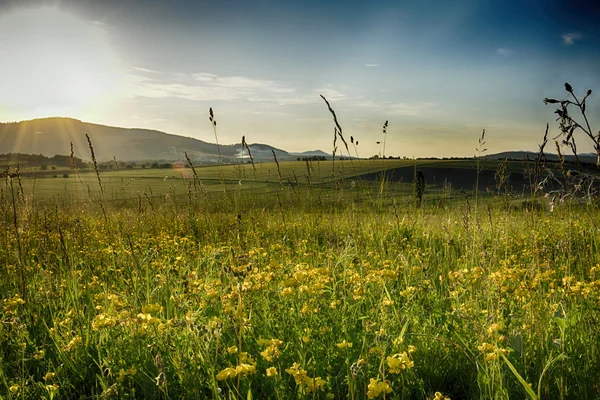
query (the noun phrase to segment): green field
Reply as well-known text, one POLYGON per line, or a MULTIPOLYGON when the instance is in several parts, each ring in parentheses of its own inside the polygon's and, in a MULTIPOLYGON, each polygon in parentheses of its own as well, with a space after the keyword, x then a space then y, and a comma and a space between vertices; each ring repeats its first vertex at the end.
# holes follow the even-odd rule
POLYGON ((477 175, 475 161, 409 160, 350 160, 340 161, 266 163, 220 166, 171 169, 130 169, 105 171, 60 169, 43 171, 25 167, 19 176, 2 180, 0 192, 0 398, 87 399, 91 398, 338 399, 508 399, 600 399, 600 212, 597 201, 574 194, 555 204, 522 182, 536 182, 519 161, 508 165, 512 189, 495 190, 494 175, 500 162, 482 161, 479 192, 473 191, 477 175), (422 205, 417 208, 412 179, 415 168, 424 171, 426 185, 422 205))

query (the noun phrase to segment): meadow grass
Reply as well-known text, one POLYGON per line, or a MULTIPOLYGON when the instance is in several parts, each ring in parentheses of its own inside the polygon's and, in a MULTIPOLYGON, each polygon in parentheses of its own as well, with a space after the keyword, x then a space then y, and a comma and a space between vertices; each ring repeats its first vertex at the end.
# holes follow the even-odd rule
MULTIPOLYGON (((360 164, 336 160, 334 178, 331 163, 286 162, 237 166, 195 166, 200 183, 192 185, 191 170, 137 170, 100 172, 104 196, 100 194, 95 171, 72 174, 67 178, 7 178, 0 192, 0 390, 1 398, 151 398, 170 399, 299 398, 395 399, 600 398, 600 237, 592 222, 600 220, 598 206, 565 203, 550 211, 512 207, 505 197, 481 197, 479 206, 469 194, 426 190, 422 207, 416 208, 410 184, 362 180, 361 176, 382 170, 382 160, 361 160, 360 164)), ((414 161, 386 160, 385 168, 414 165, 414 161)))

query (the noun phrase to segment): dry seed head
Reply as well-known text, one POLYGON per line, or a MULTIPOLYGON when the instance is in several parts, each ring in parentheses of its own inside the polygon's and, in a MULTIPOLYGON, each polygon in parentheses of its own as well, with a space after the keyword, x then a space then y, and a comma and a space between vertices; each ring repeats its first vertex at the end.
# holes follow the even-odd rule
POLYGON ((566 90, 566 91, 571 93, 573 92, 573 88, 572 87, 569 83, 565 83, 564 86, 566 90))
POLYGON ((559 103, 559 101, 555 99, 544 98, 544 101, 543 99, 544 104, 552 104, 559 103))

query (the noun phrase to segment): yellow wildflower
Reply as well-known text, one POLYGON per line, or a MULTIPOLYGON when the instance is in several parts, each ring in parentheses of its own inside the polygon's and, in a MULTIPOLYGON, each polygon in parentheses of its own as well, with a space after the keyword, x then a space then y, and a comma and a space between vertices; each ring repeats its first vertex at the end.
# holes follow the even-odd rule
POLYGON ((414 361, 410 360, 410 359, 406 351, 402 353, 395 354, 392 356, 388 356, 386 359, 389 369, 389 373, 394 374, 398 374, 402 370, 409 369, 414 366, 414 361))
POLYGON ((237 372, 235 368, 228 367, 218 373, 216 377, 217 380, 222 381, 226 380, 230 378, 233 378, 237 376, 237 372))
POLYGON ((47 381, 52 379, 55 378, 56 374, 53 372, 49 372, 43 377, 44 381, 47 381))
POLYGON ((58 390, 59 388, 59 386, 55 384, 51 384, 49 385, 45 385, 45 389, 49 392, 54 392, 58 390))
POLYGON ((310 378, 311 377, 306 377, 303 382, 307 387, 307 391, 309 392, 313 392, 318 390, 326 384, 326 381, 320 377, 310 378))
POLYGON ((142 313, 147 314, 152 314, 160 312, 164 309, 163 308, 161 305, 157 304, 149 304, 142 307, 142 313))
POLYGON ((237 375, 245 376, 249 374, 256 374, 256 366, 252 364, 241 363, 240 365, 236 366, 235 371, 237 375))
POLYGON ((40 350, 34 353, 34 359, 37 360, 43 359, 45 356, 45 350, 43 349, 40 350))
POLYGON ((268 367, 266 371, 266 376, 271 377, 277 376, 278 374, 278 372, 276 368, 274 367, 268 367))
POLYGON ((368 390, 367 395, 369 399, 375 398, 383 394, 387 394, 392 392, 391 386, 389 385, 388 381, 380 381, 376 379, 371 378, 368 386, 368 390))

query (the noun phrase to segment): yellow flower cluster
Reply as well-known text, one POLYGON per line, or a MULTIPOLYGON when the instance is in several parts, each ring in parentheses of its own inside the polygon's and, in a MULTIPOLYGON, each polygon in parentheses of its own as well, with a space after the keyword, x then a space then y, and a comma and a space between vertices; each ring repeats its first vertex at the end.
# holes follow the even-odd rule
POLYGON ((137 370, 133 367, 131 367, 126 370, 122 369, 120 370, 118 375, 117 378, 116 378, 118 382, 123 382, 127 377, 134 376, 137 374, 137 370))
POLYGON ((242 362, 234 368, 232 367, 225 368, 216 375, 216 379, 220 381, 224 381, 231 378, 235 378, 237 376, 246 376, 250 374, 256 374, 256 364, 250 364, 242 362))
POLYGON ((159 318, 155 317, 148 313, 138 313, 137 316, 138 321, 144 325, 144 324, 153 325, 158 325, 161 321, 159 318))
POLYGON ((307 371, 300 367, 298 363, 294 363, 291 367, 285 370, 288 374, 293 376, 295 381, 297 385, 305 385, 308 392, 314 392, 322 388, 326 383, 326 381, 320 377, 316 377, 312 378, 307 375, 307 371))
POLYGON ((49 372, 43 377, 44 381, 48 381, 54 379, 56 375, 54 372, 49 372))
POLYGON ((385 359, 389 368, 388 372, 391 374, 399 374, 403 370, 411 369, 414 365, 414 361, 409 358, 407 351, 395 354, 393 356, 389 356, 385 359))
POLYGON ((82 337, 79 335, 75 335, 64 348, 65 353, 66 352, 69 352, 73 350, 82 340, 82 337))
POLYGON ((260 353, 263 358, 269 362, 273 362, 276 358, 280 356, 281 352, 278 348, 283 345, 283 341, 276 339, 261 339, 256 342, 262 346, 266 346, 265 350, 260 353))
POLYGON ((388 394, 392 392, 392 389, 388 381, 381 381, 378 379, 371 378, 367 388, 368 389, 367 394, 368 398, 372 399, 377 397, 383 394, 388 394))
POLYGON ((351 342, 347 342, 345 339, 341 342, 336 344, 337 347, 341 349, 350 348, 352 347, 352 343, 351 342))
POLYGON ((482 352, 484 356, 484 360, 489 362, 496 361, 499 357, 501 353, 505 355, 509 353, 509 349, 501 348, 493 344, 488 343, 484 342, 477 348, 482 352))
POLYGON ((104 313, 100 313, 102 314, 99 314, 93 319, 92 324, 93 330, 100 330, 106 328, 115 326, 117 322, 116 318, 113 316, 108 315, 104 313))
POLYGON ((161 305, 157 304, 147 304, 149 305, 144 305, 142 308, 142 313, 147 314, 155 314, 163 311, 163 307, 161 305))

